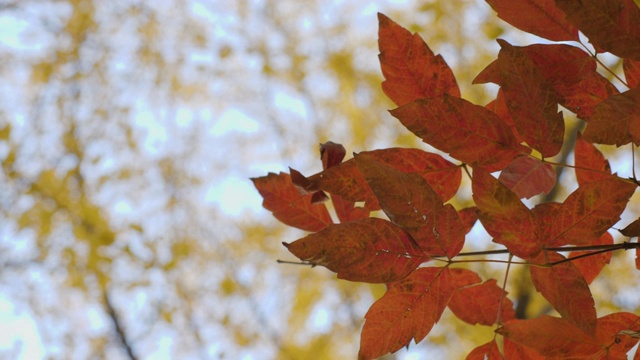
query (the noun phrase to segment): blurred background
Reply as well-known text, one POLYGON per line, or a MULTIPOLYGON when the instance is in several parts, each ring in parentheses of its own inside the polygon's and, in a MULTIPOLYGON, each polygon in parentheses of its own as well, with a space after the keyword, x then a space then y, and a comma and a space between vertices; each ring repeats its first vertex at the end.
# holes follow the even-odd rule
MULTIPOLYGON (((356 357, 363 315, 384 287, 340 281, 325 269, 276 264, 276 259, 295 260, 280 243, 294 241, 305 233, 281 225, 265 210, 249 178, 294 168, 308 175, 321 170, 317 144, 331 140, 345 145, 348 153, 393 146, 427 148, 386 112, 394 106, 380 93, 381 76, 377 59, 377 12, 382 12, 409 29, 420 33, 435 53, 441 53, 455 72, 465 98, 484 105, 495 95, 495 89, 471 85, 472 78, 498 54, 497 36, 506 36, 515 44, 522 34, 512 31, 483 1, 208 0, 161 1, 24 0, 0 2, 0 181, 0 359, 335 359, 356 357)), ((386 358, 390 359, 457 358, 492 337, 492 329, 457 324, 448 312, 425 342, 386 358)), ((501 280, 503 267, 475 269, 501 280)), ((458 208, 470 204, 469 189, 453 201, 458 208)), ((622 280, 608 289, 614 292, 629 285, 622 280)), ((628 301, 638 308, 632 292, 628 301)))

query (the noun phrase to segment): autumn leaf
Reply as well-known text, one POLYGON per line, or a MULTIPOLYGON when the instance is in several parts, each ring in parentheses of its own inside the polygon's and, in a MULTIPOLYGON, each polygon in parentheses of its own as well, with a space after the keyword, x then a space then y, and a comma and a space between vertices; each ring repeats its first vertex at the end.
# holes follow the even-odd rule
POLYGON ((450 154, 452 157, 475 166, 481 166, 493 171, 501 169, 519 154, 526 153, 530 151, 519 144, 506 124, 504 124, 496 114, 482 107, 471 103, 465 100, 444 94, 442 97, 420 100, 408 104, 391 111, 392 115, 400 120, 402 124, 428 144, 450 154))
POLYGON ((539 318, 523 320, 514 319, 504 323, 502 327, 499 328, 495 331, 517 344, 534 350, 539 354, 546 357, 567 358, 574 358, 591 356, 597 353, 603 348, 591 337, 586 334, 573 324, 565 319, 543 315, 539 318))
POLYGON ((583 185, 567 197, 557 213, 550 228, 549 238, 544 241, 550 246, 561 246, 569 244, 578 245, 589 245, 603 234, 620 219, 619 217, 636 188, 635 184, 615 178, 611 178, 590 182, 583 185))
POLYGON ((320 145, 320 152, 323 169, 326 169, 332 167, 341 163, 344 158, 346 154, 345 148, 340 144, 334 143, 329 141, 320 145))
MULTIPOLYGON (((518 345, 532 349, 542 356, 557 359, 563 358, 580 359, 626 359, 626 353, 637 343, 638 339, 623 334, 636 332, 640 327, 638 316, 630 313, 621 312, 605 316, 597 320, 597 329, 595 337, 589 337, 573 325, 564 319, 544 315, 536 319, 520 320, 512 320, 506 323, 500 328, 495 331, 518 345)), ((505 343, 505 351, 512 346, 505 343)))
POLYGON ((445 256, 452 258, 460 251, 464 243, 464 228, 456 211, 450 204, 444 205, 439 197, 423 178, 414 173, 407 174, 383 164, 377 161, 368 154, 362 153, 355 156, 356 162, 360 171, 377 197, 382 209, 391 221, 408 231, 423 251, 433 256, 445 256))
POLYGON ((489 342, 479 346, 470 352, 466 358, 466 360, 494 360, 503 359, 498 347, 494 339, 494 341, 489 342))
POLYGON ((564 120, 561 112, 556 111, 559 100, 556 94, 539 69, 520 47, 516 47, 503 40, 498 40, 501 47, 498 57, 498 65, 500 72, 501 80, 500 84, 505 96, 507 106, 510 112, 516 128, 528 145, 537 150, 545 157, 552 157, 559 152, 564 140, 564 120))
POLYGON ((512 320, 515 316, 512 302, 507 298, 505 293, 503 300, 503 289, 498 286, 494 278, 480 284, 474 284, 466 287, 460 288, 454 293, 448 305, 451 311, 460 319, 472 325, 478 324, 490 326, 497 322, 500 308, 500 322, 512 320))
POLYGON ((587 36, 593 45, 620 57, 640 60, 640 26, 637 21, 640 17, 640 8, 631 0, 583 0, 579 1, 569 0, 556 0, 556 4, 566 14, 567 20, 587 36))
POLYGON ((294 186, 289 175, 285 173, 276 174, 270 173, 264 177, 252 178, 254 185, 263 198, 263 207, 272 212, 275 218, 288 225, 309 231, 318 231, 324 228, 333 222, 324 204, 312 204, 310 195, 302 196, 294 186))
MULTIPOLYGON (((577 259, 571 261, 580 271, 588 284, 591 284, 593 280, 597 277, 604 267, 605 265, 609 264, 613 253, 609 251, 591 255, 577 259)), ((609 232, 605 232, 602 236, 595 241, 592 245, 613 245, 613 238, 609 232)), ((594 251, 574 251, 569 254, 569 258, 574 258, 585 255, 592 254, 594 251)))
POLYGON ((474 200, 478 209, 478 215, 479 219, 489 234, 493 237, 493 241, 504 245, 513 254, 524 259, 530 259, 540 252, 541 248, 537 237, 538 225, 532 213, 520 200, 518 196, 488 173, 478 168, 474 168, 472 187, 474 200))
POLYGON ((590 182, 611 177, 611 170, 609 162, 604 157, 602 153, 591 143, 584 140, 582 134, 578 132, 574 149, 575 173, 579 185, 583 185, 590 182))
POLYGON ((518 157, 501 172, 499 179, 503 184, 521 198, 530 198, 541 193, 549 193, 553 188, 556 182, 556 175, 553 169, 550 165, 539 160, 528 156, 518 157))
POLYGON ((640 86, 640 60, 623 59, 623 70, 625 75, 625 79, 627 84, 630 88, 634 88, 640 86))
POLYGON ((494 112, 504 123, 508 125, 512 132, 517 142, 522 143, 526 141, 521 137, 516 128, 506 103, 503 90, 500 88, 494 100, 485 106, 488 109, 494 112))
POLYGON ((385 295, 373 304, 365 316, 365 322, 361 335, 359 359, 373 359, 388 353, 394 352, 407 345, 413 338, 417 344, 425 337, 440 318, 456 287, 447 268, 427 267, 418 269, 402 280, 390 286, 385 295))
POLYGON ((638 218, 621 230, 620 231, 624 236, 631 237, 639 237, 640 235, 640 218, 638 218))
POLYGON ((469 233, 472 229, 478 219, 477 212, 477 208, 474 206, 465 208, 458 211, 458 214, 465 230, 465 234, 469 233))
POLYGON ((606 144, 620 146, 632 142, 637 145, 640 144, 640 88, 634 88, 625 92, 610 97, 596 106, 592 115, 584 132, 584 140, 593 143, 606 144))
POLYGON ((578 30, 570 23, 566 20, 565 15, 560 9, 556 7, 554 0, 486 0, 498 14, 501 19, 522 30, 547 39, 555 41, 579 41, 578 30))
POLYGON ((523 346, 512 341, 507 337, 503 338, 504 355, 505 359, 531 360, 545 360, 545 358, 532 349, 523 346))
POLYGON ((539 254, 536 258, 531 260, 531 264, 538 264, 544 266, 530 266, 531 279, 535 287, 563 318, 570 322, 589 336, 595 336, 597 317, 594 301, 587 282, 578 268, 571 262, 563 262, 548 266, 543 265, 554 263, 565 259, 562 255, 550 251, 539 254))
POLYGON ((385 220, 374 218, 368 218, 347 223, 332 225, 316 233, 309 235, 290 244, 284 243, 288 250, 300 259, 313 265, 321 265, 338 274, 338 278, 354 281, 358 281, 374 283, 389 283, 402 279, 428 258, 405 231, 385 220))
POLYGON ((434 97, 446 93, 460 98, 460 91, 453 73, 441 55, 435 55, 418 34, 412 34, 384 15, 379 12, 379 56, 382 72, 386 80, 382 84, 382 88, 386 95, 399 106, 406 104, 418 99, 434 97))

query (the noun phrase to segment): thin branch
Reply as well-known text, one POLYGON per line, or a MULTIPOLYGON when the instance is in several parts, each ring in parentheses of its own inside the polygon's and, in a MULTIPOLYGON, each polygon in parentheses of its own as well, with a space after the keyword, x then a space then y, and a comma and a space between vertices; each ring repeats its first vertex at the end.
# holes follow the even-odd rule
POLYGON ((124 329, 112 304, 109 298, 107 291, 104 291, 104 302, 107 309, 107 312, 112 321, 117 335, 124 347, 128 356, 132 360, 137 360, 137 359, 131 345, 128 340, 125 333, 124 329))

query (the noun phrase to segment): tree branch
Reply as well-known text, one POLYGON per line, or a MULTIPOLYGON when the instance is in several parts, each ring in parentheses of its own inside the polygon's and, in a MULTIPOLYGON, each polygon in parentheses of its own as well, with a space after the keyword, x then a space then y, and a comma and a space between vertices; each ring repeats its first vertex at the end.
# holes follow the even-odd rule
POLYGON ((104 291, 104 302, 107 309, 108 314, 111 319, 115 329, 116 334, 124 347, 128 356, 132 360, 138 360, 133 350, 131 345, 127 339, 126 335, 116 312, 109 298, 107 291, 104 291))

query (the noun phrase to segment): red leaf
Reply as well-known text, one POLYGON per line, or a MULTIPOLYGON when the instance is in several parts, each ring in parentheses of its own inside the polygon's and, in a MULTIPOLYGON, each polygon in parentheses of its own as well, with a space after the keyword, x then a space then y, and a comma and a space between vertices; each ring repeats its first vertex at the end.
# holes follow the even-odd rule
POLYGON ((497 329, 496 332, 504 336, 513 342, 520 345, 534 350, 544 357, 567 358, 574 358, 591 356, 601 350, 601 345, 596 342, 593 338, 588 336, 574 325, 564 319, 543 315, 541 317, 533 319, 521 320, 515 319, 504 323, 502 327, 497 329))
MULTIPOLYGON (((609 263, 612 256, 612 252, 603 252, 605 253, 596 254, 571 261, 580 271, 583 275, 587 283, 590 284, 598 275, 601 272, 605 265, 609 263)), ((606 232, 592 244, 594 245, 609 245, 613 244, 613 238, 610 233, 606 232)), ((594 252, 592 251, 575 251, 570 253, 569 258, 574 258, 578 256, 584 255, 594 252)))
POLYGON ((517 143, 508 126, 501 121, 496 114, 480 106, 472 104, 466 100, 444 94, 442 97, 415 101, 391 111, 392 115, 400 120, 402 124, 428 144, 450 154, 455 158, 475 166, 481 166, 495 171, 505 166, 516 156, 520 153, 528 153, 528 149, 517 143))
POLYGON ((362 219, 369 218, 370 212, 360 207, 355 206, 354 202, 345 200, 338 195, 331 195, 332 200, 336 214, 341 223, 362 219))
POLYGON ((412 34, 384 15, 379 13, 379 45, 380 53, 379 58, 383 74, 386 80, 382 84, 383 90, 387 96, 399 106, 406 104, 418 99, 434 97, 446 93, 460 98, 460 91, 452 71, 440 55, 435 55, 418 34, 412 34))
POLYGON ((589 142, 593 143, 606 144, 620 146, 632 142, 638 146, 640 143, 640 88, 634 88, 623 93, 611 96, 606 100, 596 106, 584 134, 584 139, 589 142))
POLYGON ((407 345, 413 338, 417 344, 425 337, 440 318, 451 296, 456 289, 447 268, 426 267, 418 269, 401 281, 391 285, 385 295, 373 304, 365 316, 366 321, 362 330, 359 355, 359 359, 374 359, 387 353, 394 352, 407 345))
POLYGON ((552 157, 559 152, 564 140, 564 120, 561 112, 556 111, 559 100, 550 84, 546 81, 544 76, 534 63, 520 47, 515 47, 503 40, 498 39, 501 48, 498 58, 498 64, 500 71, 502 88, 512 118, 519 133, 531 147, 537 150, 545 157, 552 157))
POLYGON ((458 214, 465 230, 465 234, 469 233, 472 229, 478 219, 477 212, 477 207, 473 206, 471 207, 465 208, 458 211, 458 214))
MULTIPOLYGON (((530 270, 532 281, 536 289, 543 295, 562 317, 576 326, 589 336, 595 336, 597 316, 594 302, 588 284, 577 267, 571 262, 562 262, 549 267, 531 266, 530 270)), ((562 255, 554 252, 546 252, 540 254, 537 258, 532 260, 533 264, 545 265, 565 259, 562 255)))
POLYGON ((377 161, 368 154, 362 153, 355 156, 358 168, 377 197, 382 209, 386 213, 390 220, 407 230, 423 250, 430 255, 439 256, 445 255, 450 258, 456 255, 461 249, 464 243, 464 229, 457 213, 451 204, 444 205, 439 197, 423 178, 416 174, 406 174, 381 163, 377 161))
POLYGON ((640 270, 640 248, 636 248, 636 254, 635 263, 636 269, 640 270))
MULTIPOLYGON (((486 282, 465 287, 458 289, 453 295, 448 305, 451 310, 459 319, 473 325, 478 324, 490 326, 496 323, 503 293, 503 289, 498 286, 495 279, 491 279, 486 282)), ((512 302, 505 295, 501 310, 500 322, 507 321, 513 319, 515 315, 512 302)))
POLYGON ((511 190, 521 198, 530 198, 541 193, 549 193, 554 187, 556 180, 556 175, 552 166, 537 159, 527 156, 522 156, 517 158, 501 172, 499 179, 505 186, 511 190))
POLYGON ((552 225, 557 215, 561 208, 561 204, 556 202, 538 203, 532 210, 534 216, 537 221, 539 227, 538 238, 541 239, 550 239, 552 230, 552 225))
POLYGON ((410 273, 420 264, 428 259, 406 232, 383 219, 368 218, 352 222, 330 226, 316 233, 309 235, 290 244, 284 243, 288 250, 303 261, 316 265, 322 265, 330 270, 338 273, 338 278, 354 281, 358 281, 374 283, 389 283, 402 279, 410 273))
MULTIPOLYGON (((454 196, 461 182, 461 171, 460 167, 446 160, 442 156, 417 149, 389 148, 362 153, 367 154, 384 164, 406 173, 417 173, 425 179, 444 201, 448 200, 454 196)), ((354 202, 366 200, 365 209, 371 211, 379 209, 377 200, 356 166, 355 160, 351 159, 347 161, 308 178, 308 191, 324 190, 332 194, 341 196, 345 200, 354 202)))
POLYGON ((496 113, 503 122, 508 125, 517 141, 515 142, 522 143, 526 141, 521 137, 516 128, 506 103, 503 90, 500 88, 498 92, 495 100, 490 103, 486 105, 486 108, 496 113))
POLYGON ((583 185, 589 182, 596 181, 602 179, 611 178, 611 169, 608 160, 606 160, 600 151, 592 144, 584 140, 581 133, 578 132, 574 150, 575 164, 576 168, 575 169, 576 177, 579 185, 583 185))
POLYGON ((556 0, 557 6, 563 10, 569 21, 588 37, 590 42, 595 46, 623 58, 629 58, 640 61, 640 26, 638 22, 640 15, 640 8, 631 0, 556 0))
POLYGON ((320 153, 323 166, 323 170, 334 166, 342 162, 346 154, 346 150, 341 144, 337 144, 329 141, 320 145, 320 153))
POLYGON ((538 226, 532 213, 520 200, 518 196, 489 174, 481 169, 474 168, 472 185, 473 193, 473 198, 478 208, 478 217, 487 231, 493 238, 494 242, 505 245, 513 255, 525 259, 533 258, 541 249, 537 236, 537 230, 538 226))
POLYGON ((565 15, 561 10, 557 8, 553 0, 486 0, 496 12, 501 19, 522 30, 547 39, 555 41, 579 41, 578 30, 570 23, 565 19, 565 15))
POLYGON ((513 342, 509 338, 505 337, 503 342, 504 346, 504 355, 505 359, 531 360, 545 360, 545 358, 533 350, 529 348, 525 347, 513 342))
POLYGON ((466 357, 466 360, 494 360, 503 359, 495 340, 494 340, 477 347, 466 357))
POLYGON ((601 75, 595 72, 592 76, 577 83, 568 86, 562 85, 555 85, 554 89, 560 98, 560 103, 565 107, 576 114, 582 119, 589 121, 593 113, 596 106, 611 96, 620 93, 613 84, 601 75))
POLYGON ((623 68, 627 85, 631 88, 639 87, 640 83, 640 61, 638 60, 627 59, 623 59, 623 68))
POLYGON ((625 208, 629 199, 636 189, 636 184, 615 178, 610 178, 587 183, 581 186, 566 198, 557 214, 551 226, 551 233, 547 240, 549 246, 557 247, 568 244, 581 245, 587 245, 591 244, 619 220, 619 216, 625 208))
POLYGON ((598 319, 597 339, 602 346, 607 348, 600 350, 607 359, 627 359, 627 354, 637 343, 640 339, 640 316, 626 312, 617 312, 598 319))
POLYGON ((312 204, 311 199, 312 195, 302 196, 294 186, 289 175, 285 173, 276 174, 270 173, 264 177, 252 178, 254 185, 263 198, 263 207, 272 212, 277 219, 286 224, 295 227, 308 231, 318 231, 324 228, 333 222, 324 204, 312 204))
POLYGON ((631 237, 636 237, 640 236, 640 218, 638 218, 631 223, 623 229, 620 231, 624 236, 631 237))

